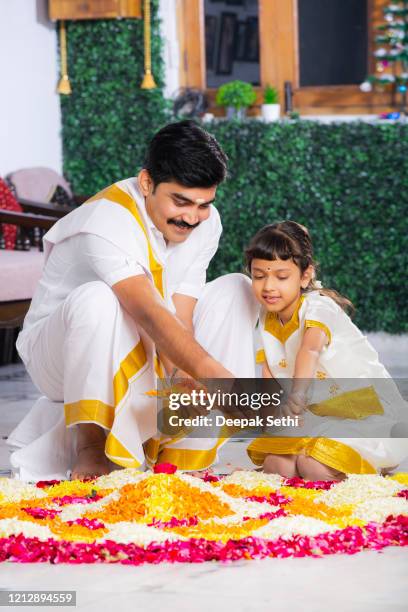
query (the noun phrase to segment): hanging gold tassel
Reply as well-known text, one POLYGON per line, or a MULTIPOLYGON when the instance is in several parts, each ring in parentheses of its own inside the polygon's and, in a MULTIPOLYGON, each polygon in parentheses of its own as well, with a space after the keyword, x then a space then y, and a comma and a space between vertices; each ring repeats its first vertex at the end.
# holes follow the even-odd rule
POLYGON ((143 89, 151 89, 156 88, 156 84, 153 77, 151 69, 151 21, 150 0, 145 0, 144 3, 144 66, 145 72, 143 80, 141 87, 143 89))
POLYGON ((58 85, 57 89, 57 93, 65 95, 70 95, 72 92, 71 86, 68 75, 67 62, 67 48, 66 33, 65 22, 61 20, 59 29, 60 33, 60 44, 61 66, 61 78, 58 85))

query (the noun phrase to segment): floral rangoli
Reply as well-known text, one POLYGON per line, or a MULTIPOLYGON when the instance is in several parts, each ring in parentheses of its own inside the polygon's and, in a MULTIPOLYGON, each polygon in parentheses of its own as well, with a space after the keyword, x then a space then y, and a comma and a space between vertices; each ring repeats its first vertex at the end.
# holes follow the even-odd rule
POLYGON ((239 471, 222 478, 208 475, 203 479, 175 471, 175 466, 164 464, 155 467, 155 472, 140 472, 134 469, 119 470, 91 481, 46 481, 32 485, 13 479, 0 478, 0 561, 67 563, 117 563, 138 565, 143 563, 225 561, 274 557, 316 557, 338 553, 353 554, 365 549, 380 550, 387 546, 408 546, 408 474, 397 474, 391 477, 372 475, 351 475, 343 482, 313 482, 300 479, 286 479, 253 471, 239 471))

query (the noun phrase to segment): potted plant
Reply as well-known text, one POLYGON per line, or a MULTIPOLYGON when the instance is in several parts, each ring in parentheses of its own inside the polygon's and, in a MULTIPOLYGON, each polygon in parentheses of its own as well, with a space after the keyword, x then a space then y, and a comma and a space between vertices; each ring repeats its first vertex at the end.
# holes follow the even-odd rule
POLYGON ((277 121, 280 117, 280 112, 279 95, 277 89, 267 84, 264 91, 264 102, 262 105, 262 115, 263 119, 267 122, 277 121))
POLYGON ((246 114, 246 108, 252 105, 256 99, 256 94, 252 85, 248 83, 239 80, 235 80, 220 86, 217 92, 216 99, 217 105, 226 107, 227 111, 227 118, 232 118, 243 119, 246 114))

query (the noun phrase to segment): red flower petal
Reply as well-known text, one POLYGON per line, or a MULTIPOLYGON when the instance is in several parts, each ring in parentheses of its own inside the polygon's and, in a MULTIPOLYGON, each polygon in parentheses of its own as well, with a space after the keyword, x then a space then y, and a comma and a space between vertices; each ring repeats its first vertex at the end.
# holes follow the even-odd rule
POLYGON ((41 488, 41 489, 44 488, 52 486, 60 483, 62 481, 60 480, 41 480, 43 481, 39 481, 36 483, 36 487, 41 488))
POLYGON ((159 463, 161 464, 156 464, 153 468, 154 473, 157 474, 161 473, 168 474, 172 474, 176 472, 177 470, 177 466, 170 463, 159 463))

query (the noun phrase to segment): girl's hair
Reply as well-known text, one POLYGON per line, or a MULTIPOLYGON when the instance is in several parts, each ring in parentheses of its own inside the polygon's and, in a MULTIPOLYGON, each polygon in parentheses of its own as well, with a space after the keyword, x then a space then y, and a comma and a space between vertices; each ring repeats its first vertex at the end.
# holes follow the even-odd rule
MULTIPOLYGON (((313 257, 313 248, 310 235, 306 227, 293 221, 283 221, 268 225, 260 229, 251 240, 249 245, 245 250, 245 255, 247 271, 251 274, 251 266, 253 259, 274 260, 278 259, 285 260, 292 259, 303 274, 311 264, 317 272, 318 264, 313 257)), ((320 294, 331 298, 344 310, 354 314, 354 307, 351 301, 333 289, 319 288, 316 284, 315 276, 310 282, 307 289, 302 289, 303 294, 317 289, 320 294)))

